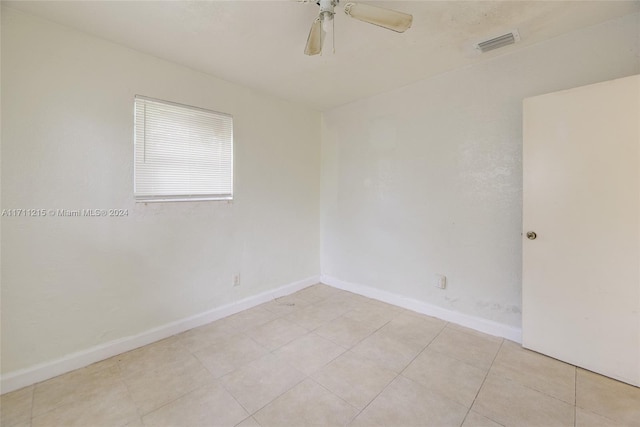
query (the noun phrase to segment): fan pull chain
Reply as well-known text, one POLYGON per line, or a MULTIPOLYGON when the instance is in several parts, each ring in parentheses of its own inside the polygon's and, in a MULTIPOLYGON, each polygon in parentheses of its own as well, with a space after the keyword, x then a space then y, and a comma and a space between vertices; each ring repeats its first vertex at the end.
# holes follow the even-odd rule
POLYGON ((332 19, 332 43, 333 53, 335 56, 335 40, 336 36, 335 29, 335 19, 336 18, 332 19))
MULTIPOLYGON (((321 27, 320 36, 320 41, 321 39, 320 46, 321 46, 320 51, 320 56, 323 56, 323 52, 322 47, 324 46, 325 38, 325 34, 324 28, 321 27)), ((322 24, 323 25, 324 25, 323 21, 322 24)))

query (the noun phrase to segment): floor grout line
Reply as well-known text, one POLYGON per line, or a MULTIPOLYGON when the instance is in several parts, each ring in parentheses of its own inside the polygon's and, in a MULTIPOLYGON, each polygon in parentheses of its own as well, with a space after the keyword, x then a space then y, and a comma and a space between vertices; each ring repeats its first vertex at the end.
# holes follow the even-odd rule
MULTIPOLYGON (((391 384, 395 381, 418 356, 439 336, 445 328, 447 323, 445 324, 438 333, 429 341, 407 365, 399 372, 394 376, 395 377, 384 386, 367 404, 359 413, 354 416, 350 422, 351 423, 371 405, 389 386, 391 384)), ((377 330, 382 329, 386 324, 382 326, 377 330)), ((377 363, 376 361, 373 362, 377 363)))
POLYGON ((402 375, 411 364, 440 336, 446 328, 447 322, 438 332, 418 353, 401 371, 398 375, 402 375))
POLYGON ((502 374, 495 373, 494 375, 508 382, 514 383, 522 387, 540 394, 569 406, 575 406, 575 405, 554 395, 553 395, 546 391, 540 390, 528 384, 523 383, 516 379, 511 378, 502 374))
POLYGON ((329 393, 339 399, 346 404, 358 411, 358 408, 335 393, 329 389, 310 375, 306 378, 312 381, 316 384, 321 387, 329 393))
MULTIPOLYGON (((468 410, 462 422, 461 426, 463 425, 472 409, 483 387, 497 357, 504 344, 504 338, 501 342, 499 347, 495 354, 489 367, 477 392, 476 393, 472 402, 468 409, 468 410)), ((494 421, 496 420, 491 420, 494 421)))
MULTIPOLYGON (((237 405, 244 410, 247 416, 241 420, 238 425, 250 419, 257 423, 256 414, 275 402, 307 380, 311 380, 315 384, 319 386, 332 396, 336 397, 341 402, 345 403, 349 408, 353 408, 355 414, 348 420, 347 424, 351 424, 366 411, 371 408, 371 405, 378 399, 385 400, 388 396, 388 394, 381 399, 381 395, 390 390, 391 385, 402 377, 417 384, 422 385, 420 382, 413 380, 407 376, 404 376, 410 366, 423 354, 428 350, 440 354, 442 354, 461 363, 477 368, 479 367, 459 358, 448 353, 432 349, 429 345, 434 345, 433 343, 447 331, 454 331, 470 337, 482 339, 482 336, 474 334, 473 330, 467 331, 463 329, 459 329, 452 327, 455 325, 450 322, 442 322, 442 326, 424 346, 410 346, 407 352, 401 352, 399 356, 410 356, 412 352, 418 349, 417 353, 405 364, 399 366, 403 367, 397 372, 393 369, 386 368, 385 365, 376 359, 369 358, 374 356, 372 356, 354 352, 353 350, 364 341, 378 333, 382 334, 388 332, 385 328, 406 312, 402 309, 394 310, 391 308, 379 305, 379 301, 374 299, 366 300, 359 298, 353 299, 349 296, 350 292, 342 290, 339 294, 333 293, 328 296, 323 296, 310 292, 300 296, 299 301, 303 301, 307 298, 317 298, 319 299, 311 303, 306 303, 302 306, 296 306, 292 312, 282 313, 277 313, 278 308, 274 308, 274 312, 262 306, 262 311, 257 311, 248 314, 243 317, 238 317, 236 321, 228 323, 229 328, 230 337, 238 337, 245 338, 267 351, 266 353, 255 359, 245 362, 238 366, 233 365, 233 370, 219 377, 215 376, 196 354, 197 352, 203 350, 191 351, 188 347, 189 343, 186 341, 183 342, 181 337, 177 338, 175 343, 180 350, 180 355, 183 351, 191 356, 204 371, 203 372, 211 375, 211 380, 204 384, 198 386, 174 398, 143 414, 141 413, 139 405, 134 401, 130 386, 128 376, 123 372, 124 363, 117 359, 114 366, 117 370, 117 379, 116 384, 111 384, 120 387, 123 385, 128 397, 135 408, 135 414, 137 414, 138 419, 141 423, 143 417, 155 412, 191 395, 195 392, 210 386, 219 386, 222 391, 230 396, 237 405), (221 380, 225 376, 230 375, 247 365, 256 361, 264 357, 276 355, 277 351, 297 340, 308 336, 319 337, 330 342, 344 351, 327 361, 323 361, 324 357, 319 360, 314 357, 314 362, 319 361, 322 365, 312 371, 307 368, 316 364, 309 362, 305 365, 304 371, 294 368, 301 374, 298 380, 293 377, 286 376, 283 380, 274 381, 274 384, 279 384, 286 385, 292 379, 291 385, 287 387, 276 396, 271 399, 259 408, 252 412, 247 408, 231 393, 226 384, 221 380), (352 404, 317 380, 314 376, 331 364, 348 353, 356 355, 372 362, 376 365, 390 372, 389 374, 385 374, 384 380, 391 378, 388 382, 379 381, 374 388, 367 389, 366 396, 375 394, 361 409, 352 404), (256 334, 263 333, 264 331, 255 332, 254 330, 279 319, 283 320, 287 323, 305 330, 305 333, 273 349, 266 345, 264 345, 259 342, 248 333, 253 332, 256 334), (333 335, 340 337, 340 333, 345 332, 347 337, 351 336, 356 338, 356 342, 345 345, 337 342, 332 339, 324 337, 316 332, 319 328, 346 317, 348 318, 350 314, 361 310, 364 314, 363 320, 351 319, 355 322, 370 326, 375 329, 361 329, 359 325, 348 323, 342 326, 338 326, 346 330, 338 329, 338 333, 333 335), (289 316, 295 313, 299 313, 308 309, 319 309, 310 312, 311 318, 316 318, 331 317, 330 313, 334 313, 346 310, 341 314, 328 320, 324 321, 316 328, 310 330, 287 318, 289 316), (380 325, 376 327, 379 321, 383 321, 380 325), (362 332, 367 334, 360 338, 362 332), (375 392, 378 387, 382 388, 376 393, 375 392), (267 316, 269 320, 263 321, 267 316), (265 313, 269 313, 268 317, 265 313)), ((493 377, 499 378, 549 397, 564 403, 568 403, 561 399, 546 392, 539 390, 532 386, 524 384, 517 380, 509 378, 509 373, 495 373, 498 371, 493 371, 493 367, 500 368, 503 358, 496 366, 497 357, 511 348, 507 346, 507 339, 501 338, 494 355, 475 394, 472 401, 467 409, 465 414, 464 408, 460 408, 459 416, 465 415, 460 425, 464 425, 464 423, 472 419, 470 414, 485 386, 489 375, 493 377)), ((428 334, 423 331, 419 326, 414 327, 411 323, 411 333, 408 335, 402 333, 397 335, 389 334, 400 342, 406 342, 419 345, 422 338, 426 338, 434 332, 435 328, 429 330, 428 334), (417 330, 419 339, 413 339, 417 330)), ((583 410, 587 413, 592 413, 609 420, 613 420, 607 416, 603 415, 598 412, 585 408, 579 407, 577 401, 577 395, 579 368, 572 364, 574 371, 574 391, 573 414, 574 418, 573 423, 574 427, 578 427, 577 414, 579 409, 583 410)), ((32 385, 32 391, 30 397, 30 405, 27 411, 22 412, 24 420, 28 414, 30 422, 33 422, 36 399, 39 385, 47 381, 43 381, 32 385)), ((139 360, 133 359, 136 363, 131 366, 137 366, 139 367, 130 373, 140 372, 144 375, 146 364, 153 362, 156 358, 152 357, 150 361, 146 359, 150 356, 156 355, 155 347, 152 347, 150 354, 144 353, 144 357, 139 360)), ((225 348, 225 340, 217 337, 210 337, 214 339, 207 339, 207 335, 197 336, 197 340, 194 343, 193 349, 199 343, 210 343, 207 345, 220 345, 221 349, 225 348)), ((125 354, 137 351, 146 347, 150 347, 163 341, 170 339, 174 337, 168 337, 164 339, 112 357, 118 358, 125 354)), ((272 370, 272 365, 267 364, 264 371, 257 371, 257 377, 262 378, 264 372, 271 372, 272 377, 277 371, 272 370)), ((268 335, 273 341, 278 342, 280 336, 289 336, 287 333, 288 329, 284 328, 285 333, 268 335)), ((213 357, 233 357, 233 360, 237 360, 233 353, 235 350, 231 347, 224 353, 228 356, 216 356, 214 351, 213 357)), ((433 387, 427 388, 430 392, 445 397, 449 400, 460 403, 440 393, 439 389, 433 387)), ((155 360, 156 365, 160 362, 162 366, 153 368, 153 372, 159 369, 163 369, 165 357, 161 357, 163 358, 155 360)), ((146 395, 140 395, 140 390, 135 382, 131 384, 136 390, 138 397, 143 396, 146 400, 146 395)), ((494 415, 488 416, 478 412, 474 412, 487 419, 499 423, 493 419, 494 415)), ((318 402, 314 401, 303 400, 304 406, 308 404, 314 405, 318 402)), ((169 354, 173 363, 182 359, 169 354)), ((90 374, 92 375, 103 370, 110 369, 109 367, 105 367, 90 374)), ((44 415, 51 411, 55 410, 57 406, 47 412, 38 415, 36 418, 44 415)), ((259 403, 261 399, 248 400, 249 403, 255 402, 259 403)), ((233 383, 237 378, 228 381, 233 387, 237 388, 233 383)), ((296 353, 293 360, 298 361, 300 356, 296 353)), ((570 413, 570 408, 566 408, 566 419, 570 413)), ((285 377, 285 371, 282 371, 280 377, 285 377)), ((567 376, 566 380, 570 380, 570 370, 567 376)), ((243 394, 245 389, 239 388, 236 393, 240 390, 243 394)), ((72 372, 80 371, 88 367, 84 367, 72 372)), ((400 357, 401 361, 407 360, 404 357, 400 357)), ((259 338, 267 335, 255 335, 259 338)), ((256 306, 244 311, 256 308, 261 306, 256 306)), ((165 347, 157 347, 161 351, 165 347)), ((273 386, 270 390, 277 391, 273 386)), ((43 402, 46 406, 50 401, 43 402)), ((289 364, 290 368, 294 369, 293 365, 289 364)), ((228 317, 236 316, 240 312, 228 317)), ((277 302, 278 298, 271 300, 277 302)), ((242 415, 239 411, 237 417, 242 415)), ((134 416, 133 410, 130 416, 134 416)), ((231 405, 230 399, 227 404, 231 405)), ((225 359, 214 359, 217 360, 227 360, 225 359)), ((379 409, 377 405, 374 409, 379 409)), ((60 404, 58 407, 65 406, 60 404)), ((130 419, 129 423, 134 422, 130 419)), ((278 331, 278 328, 272 330, 278 331)), ((339 403, 337 407, 342 406, 339 403)), ((484 402, 484 393, 483 398, 482 402, 484 402)), ((335 399, 333 402, 338 403, 335 399)), ((419 312, 415 314, 421 315, 419 312)), ((244 396, 239 394, 241 398, 244 396)), ((208 323, 211 324, 217 321, 208 323)), ((494 341, 497 345, 497 340, 494 341)), ((395 354, 391 348, 392 353, 395 354)), ((329 332, 333 331, 332 328, 329 332)))
POLYGON ((115 366, 117 366, 121 377, 121 380, 124 385, 131 400, 135 406, 136 408, 136 413, 137 413, 141 423, 144 424, 142 419, 144 414, 141 413, 140 408, 133 398, 133 393, 132 395, 131 390, 121 370, 120 363, 120 361, 116 359, 116 363, 115 366))

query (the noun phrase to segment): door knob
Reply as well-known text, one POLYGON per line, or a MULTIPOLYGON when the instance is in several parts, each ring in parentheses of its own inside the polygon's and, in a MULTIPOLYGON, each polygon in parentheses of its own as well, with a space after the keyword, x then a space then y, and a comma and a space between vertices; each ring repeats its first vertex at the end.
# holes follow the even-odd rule
POLYGON ((537 238, 537 234, 535 232, 531 231, 530 231, 526 233, 526 237, 530 240, 535 240, 537 238))

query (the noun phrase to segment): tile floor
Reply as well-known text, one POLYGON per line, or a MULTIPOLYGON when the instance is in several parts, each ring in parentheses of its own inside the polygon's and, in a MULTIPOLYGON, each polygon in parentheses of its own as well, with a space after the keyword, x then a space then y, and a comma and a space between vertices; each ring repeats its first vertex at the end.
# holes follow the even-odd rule
POLYGON ((80 426, 85 427, 120 426, 359 426, 533 426, 540 427, 563 426, 593 427, 640 426, 640 389, 601 376, 521 348, 517 344, 323 285, 316 285, 296 293, 119 356, 0 397, 2 427, 80 426))

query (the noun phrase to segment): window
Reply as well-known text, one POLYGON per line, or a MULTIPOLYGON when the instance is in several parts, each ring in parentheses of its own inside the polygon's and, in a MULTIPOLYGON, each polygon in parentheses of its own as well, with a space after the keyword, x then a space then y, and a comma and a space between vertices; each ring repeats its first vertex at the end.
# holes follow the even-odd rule
POLYGON ((231 200, 233 193, 233 121, 230 115, 144 97, 135 96, 135 175, 134 193, 137 201, 231 200))

